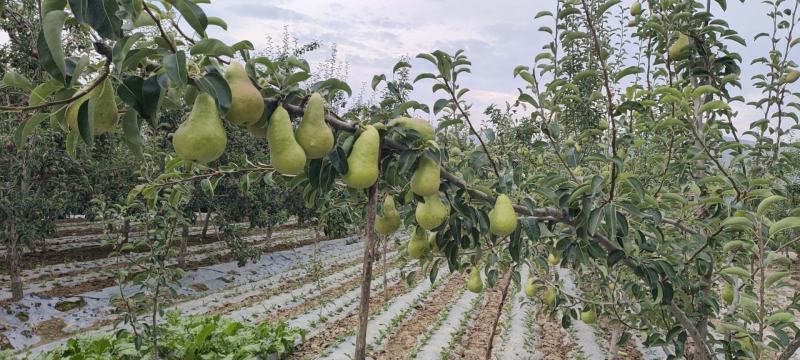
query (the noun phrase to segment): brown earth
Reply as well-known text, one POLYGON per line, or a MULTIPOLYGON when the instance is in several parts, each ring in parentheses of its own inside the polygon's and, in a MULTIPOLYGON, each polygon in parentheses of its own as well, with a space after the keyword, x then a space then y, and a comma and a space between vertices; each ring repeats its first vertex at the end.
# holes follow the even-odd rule
POLYGON ((448 281, 441 289, 418 304, 413 315, 399 326, 388 339, 385 347, 373 355, 374 358, 379 360, 386 359, 396 360, 397 359, 404 359, 407 353, 417 345, 419 335, 424 333, 438 317, 440 312, 447 306, 458 299, 458 295, 464 290, 465 278, 465 274, 458 274, 451 277, 448 281))
POLYGON ((563 329, 558 319, 549 317, 542 313, 536 320, 536 333, 539 337, 537 348, 543 355, 542 360, 568 360, 571 349, 567 339, 567 334, 563 329))
POLYGON ((503 308, 507 286, 511 280, 511 276, 507 275, 492 288, 487 290, 483 303, 480 308, 476 310, 477 315, 471 326, 462 337, 460 345, 450 354, 449 359, 457 359, 484 360, 488 358, 486 354, 490 354, 493 340, 497 334, 498 329, 495 325, 497 320, 501 313, 503 308))

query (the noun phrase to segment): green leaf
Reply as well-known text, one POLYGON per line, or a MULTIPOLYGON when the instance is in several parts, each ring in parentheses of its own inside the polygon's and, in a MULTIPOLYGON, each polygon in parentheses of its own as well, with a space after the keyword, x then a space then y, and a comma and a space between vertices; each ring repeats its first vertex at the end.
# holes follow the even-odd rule
POLYGON ((345 82, 341 80, 335 78, 331 78, 326 80, 318 82, 314 84, 310 87, 310 90, 315 91, 322 90, 326 89, 330 98, 331 98, 335 95, 337 91, 344 91, 348 96, 352 96, 352 91, 349 85, 345 82))
POLYGON ((800 227, 800 217, 788 217, 783 219, 772 224, 769 229, 769 236, 772 236, 781 231, 789 229, 796 228, 800 227))
POLYGON ((138 112, 140 116, 146 119, 151 120, 155 118, 157 109, 161 94, 161 88, 157 79, 157 74, 146 80, 137 76, 132 76, 127 78, 118 86, 117 91, 118 96, 127 104, 138 112))
MULTIPOLYGON (((65 11, 52 11, 45 15, 42 26, 43 30, 43 38, 46 45, 46 48, 52 62, 56 67, 60 76, 53 76, 65 80, 65 62, 62 39, 62 31, 67 15, 65 11)), ((40 52, 40 62, 42 61, 40 52)))
POLYGON ((386 77, 385 74, 382 74, 378 75, 374 75, 372 80, 371 82, 371 86, 373 90, 376 90, 378 85, 383 81, 386 81, 386 77))
POLYGON ((746 279, 750 277, 750 273, 745 269, 737 266, 730 266, 732 267, 728 267, 721 270, 721 273, 728 275, 734 275, 744 279, 746 279))
POLYGON ((637 66, 632 66, 627 68, 626 68, 617 73, 615 77, 614 78, 616 82, 620 81, 620 80, 629 75, 637 74, 643 71, 643 69, 637 66))
POLYGON ((201 8, 193 2, 188 0, 165 0, 172 5, 178 10, 185 20, 200 36, 205 37, 205 31, 209 23, 207 16, 201 8))
POLYGON ((126 58, 128 53, 133 45, 145 35, 142 33, 135 33, 127 37, 116 42, 112 50, 112 56, 115 67, 120 67, 126 58))
POLYGON ((33 87, 30 81, 24 76, 12 70, 8 70, 4 75, 2 80, 5 86, 21 89, 27 91, 32 91, 33 87))
POLYGON ((242 40, 230 46, 230 47, 234 52, 238 51, 249 50, 254 50, 254 46, 251 41, 246 40, 242 40))
POLYGON ((217 39, 209 38, 204 38, 191 47, 190 52, 192 55, 196 55, 200 54, 213 57, 220 56, 225 55, 223 56, 233 57, 234 53, 233 49, 221 41, 217 39))
POLYGON ((398 70, 405 68, 411 68, 411 64, 405 61, 398 61, 393 68, 393 73, 397 73, 398 70))
POLYGON ((92 146, 94 134, 92 121, 92 117, 89 116, 89 101, 84 101, 79 108, 77 120, 78 129, 79 133, 85 144, 92 146))
POLYGON ((116 40, 122 37, 122 30, 121 32, 122 20, 116 14, 119 8, 116 0, 69 0, 71 10, 78 21, 88 24, 101 36, 108 39, 116 40))
POLYGON ((31 116, 21 123, 15 133, 14 142, 19 150, 21 149, 27 139, 33 132, 42 122, 48 118, 48 114, 44 113, 38 113, 31 116))
POLYGON ((128 110, 122 118, 123 140, 129 149, 137 159, 143 159, 144 141, 140 133, 140 123, 138 119, 138 115, 136 111, 132 111, 128 110))
POLYGON ((216 103, 221 115, 226 114, 231 104, 231 99, 232 97, 230 88, 227 82, 224 78, 222 74, 215 69, 211 69, 205 76, 197 80, 197 85, 204 91, 216 99, 216 103))
POLYGON ((188 77, 185 52, 182 50, 176 53, 165 56, 164 61, 166 72, 170 80, 178 87, 184 86, 187 82, 188 77))
POLYGON ((713 100, 708 102, 701 106, 699 110, 701 113, 706 112, 718 110, 730 110, 730 106, 725 102, 721 100, 713 100))
POLYGON ((775 272, 769 275, 766 279, 764 285, 765 289, 769 288, 778 281, 787 276, 791 274, 791 272, 787 271, 783 271, 779 272, 775 272))
POLYGON ((762 200, 759 204, 756 211, 757 215, 762 215, 769 210, 772 205, 776 203, 787 199, 783 196, 777 195, 772 195, 762 200))
POLYGON ((228 30, 228 26, 226 22, 222 19, 218 17, 210 16, 207 17, 208 25, 214 25, 220 27, 225 30, 228 30))
POLYGON ((64 85, 60 81, 56 80, 50 80, 50 81, 42 83, 32 90, 30 96, 28 100, 28 105, 33 106, 38 105, 55 92, 64 88, 64 85))
POLYGON ((433 107, 433 111, 434 115, 438 114, 441 110, 449 104, 450 104, 451 100, 447 99, 438 99, 435 103, 433 107))
POLYGON ((64 10, 67 2, 66 0, 42 0, 42 6, 41 13, 46 14, 52 11, 59 11, 64 10))
POLYGON ((285 83, 287 86, 299 83, 306 80, 311 76, 309 73, 301 71, 302 72, 297 72, 290 75, 286 78, 285 83))

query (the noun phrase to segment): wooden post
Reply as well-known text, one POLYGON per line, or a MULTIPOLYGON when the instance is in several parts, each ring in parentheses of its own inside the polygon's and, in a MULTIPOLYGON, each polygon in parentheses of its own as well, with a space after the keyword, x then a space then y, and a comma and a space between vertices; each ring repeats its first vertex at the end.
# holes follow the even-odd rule
POLYGON ((185 268, 185 261, 187 249, 187 245, 189 236, 189 225, 185 223, 182 226, 181 240, 180 245, 179 255, 178 262, 178 267, 185 268))
POLYGON ((204 224, 202 231, 202 235, 201 238, 204 239, 206 238, 209 222, 209 218, 210 220, 211 213, 210 209, 207 211, 205 219, 204 224))
POLYGON ((364 360, 366 357, 366 336, 369 317, 369 305, 374 245, 375 240, 374 225, 377 207, 377 191, 378 185, 377 181, 373 186, 369 188, 369 196, 365 232, 362 278, 359 312, 359 325, 356 339, 355 360, 364 360))
POLYGON ((20 256, 19 235, 15 220, 12 219, 8 221, 8 233, 10 237, 6 255, 7 259, 7 267, 10 277, 10 284, 12 296, 12 301, 16 302, 23 298, 23 288, 20 273, 20 256))

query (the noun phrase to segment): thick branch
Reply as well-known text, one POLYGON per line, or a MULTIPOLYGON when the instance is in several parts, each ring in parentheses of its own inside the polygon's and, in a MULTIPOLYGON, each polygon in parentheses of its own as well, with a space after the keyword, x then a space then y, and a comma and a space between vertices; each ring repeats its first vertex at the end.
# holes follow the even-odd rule
POLYGON ((79 99, 93 90, 103 82, 107 78, 109 71, 110 61, 107 60, 97 76, 90 85, 77 92, 70 98, 37 104, 32 106, 0 106, 0 111, 13 112, 20 112, 36 110, 64 104, 69 104, 79 99))

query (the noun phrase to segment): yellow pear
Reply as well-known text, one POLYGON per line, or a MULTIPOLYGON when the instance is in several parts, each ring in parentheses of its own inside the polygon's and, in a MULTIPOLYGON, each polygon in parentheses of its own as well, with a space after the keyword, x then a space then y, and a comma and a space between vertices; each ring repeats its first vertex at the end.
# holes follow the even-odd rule
POLYGON ((409 256, 415 259, 420 259, 426 256, 430 250, 429 245, 427 231, 420 227, 417 227, 415 231, 412 235, 408 243, 407 250, 409 256))
POLYGON ((206 93, 201 93, 196 96, 192 110, 186 120, 182 122, 174 134, 172 140, 173 146, 177 154, 183 159, 205 164, 215 160, 223 154, 227 143, 227 137, 213 97, 206 93))
POLYGON ((637 1, 633 3, 630 9, 630 14, 633 16, 638 16, 641 12, 641 3, 638 1, 637 1))
POLYGON ((533 278, 529 277, 525 284, 524 289, 525 295, 529 298, 534 298, 537 293, 538 293, 539 289, 538 285, 535 283, 533 278))
POLYGON ((225 118, 235 125, 244 126, 248 126, 259 121, 264 111, 264 101, 263 97, 257 88, 253 85, 248 76, 243 65, 237 61, 232 61, 228 67, 224 76, 227 81, 231 91, 231 104, 225 118))
POLYGON ((544 303, 549 306, 553 306, 555 304, 557 292, 556 288, 552 287, 548 287, 545 292, 543 298, 544 303))
POLYGON ((392 195, 387 195, 384 200, 383 211, 383 216, 378 216, 375 221, 375 231, 380 234, 385 235, 389 235, 395 232, 399 228, 401 221, 399 213, 395 207, 395 204, 392 195))
POLYGON ((318 159, 327 155, 333 147, 334 143, 334 136, 332 131, 325 122, 325 117, 324 100, 320 94, 315 91, 310 97, 307 103, 303 117, 298 127, 296 134, 297 141, 304 150, 308 159, 318 159))
POLYGON ((473 266, 470 272, 470 276, 466 286, 468 290, 474 293, 480 293, 483 289, 483 285, 478 266, 473 266))
POLYGON ((280 173, 286 175, 297 175, 303 172, 306 161, 306 157, 302 148, 295 140, 289 114, 280 104, 275 110, 271 116, 267 132, 267 136, 269 147, 272 166, 280 173))
POLYGON ((582 321, 587 324, 594 324, 596 321, 596 314, 594 310, 592 309, 587 310, 589 311, 585 311, 581 312, 580 317, 581 321, 582 321))
POLYGON ((494 208, 490 211, 488 215, 490 223, 490 231, 495 235, 501 237, 507 236, 515 231, 517 224, 517 217, 510 198, 504 194, 500 194, 497 198, 494 208))
POLYGON ((416 222, 425 229, 430 231, 442 224, 449 215, 449 207, 443 203, 439 195, 435 193, 435 195, 424 198, 424 202, 418 203, 415 213, 416 222))
POLYGON ((414 130, 421 135, 422 139, 426 140, 434 140, 435 136, 435 131, 433 127, 426 121, 422 119, 405 117, 400 117, 392 120, 388 123, 388 127, 399 126, 406 129, 414 130))
POLYGON ((92 118, 93 129, 95 134, 101 134, 110 131, 116 126, 118 118, 115 92, 112 84, 109 79, 105 79, 101 85, 96 89, 93 97, 89 99, 89 114, 92 118))
POLYGON ((559 264, 560 260, 555 254, 551 253, 548 256, 547 261, 550 265, 554 266, 559 264))
POLYGON ((367 125, 365 130, 361 134, 355 141, 347 161, 348 165, 348 172, 344 175, 342 179, 349 187, 357 189, 362 189, 370 187, 377 181, 378 175, 378 166, 380 139, 377 129, 371 125, 367 125))
POLYGON ((419 164, 411 180, 411 188, 414 193, 420 196, 430 196, 435 194, 439 191, 440 177, 440 170, 438 162, 432 160, 426 156, 422 156, 419 161, 419 164))
POLYGON ((684 58, 686 54, 684 50, 687 49, 690 44, 688 36, 682 33, 680 33, 678 38, 670 47, 668 51, 670 58, 675 59, 679 59, 684 58))

